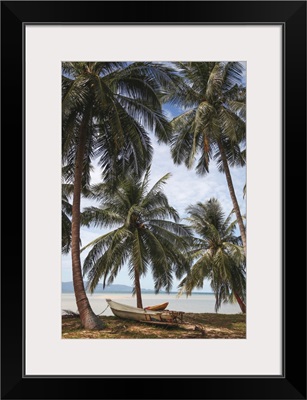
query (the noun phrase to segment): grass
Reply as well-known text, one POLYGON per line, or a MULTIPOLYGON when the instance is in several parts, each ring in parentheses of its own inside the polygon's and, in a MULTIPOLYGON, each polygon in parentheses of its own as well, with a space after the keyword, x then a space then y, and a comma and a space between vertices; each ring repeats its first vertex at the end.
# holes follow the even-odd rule
POLYGON ((167 339, 246 339, 246 316, 243 314, 227 314, 197 313, 184 313, 184 323, 179 325, 159 325, 120 319, 114 316, 103 316, 99 317, 105 324, 105 329, 101 331, 97 331, 85 330, 82 326, 78 315, 62 315, 62 338, 65 339, 167 339))

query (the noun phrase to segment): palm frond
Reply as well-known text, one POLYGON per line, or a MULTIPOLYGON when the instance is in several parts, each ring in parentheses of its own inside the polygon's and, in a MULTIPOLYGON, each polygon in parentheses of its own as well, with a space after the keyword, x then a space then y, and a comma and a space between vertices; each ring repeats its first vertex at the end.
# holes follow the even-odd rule
POLYGON ((171 173, 167 173, 156 182, 148 192, 144 199, 142 203, 142 205, 146 204, 146 199, 148 198, 152 198, 150 197, 155 196, 162 190, 162 186, 166 184, 166 181, 171 177, 171 173))
POLYGON ((91 189, 91 196, 97 196, 103 203, 102 207, 90 207, 85 209, 82 217, 86 223, 90 223, 99 226, 116 226, 116 224, 121 223, 120 227, 101 236, 85 246, 82 251, 92 246, 84 262, 83 273, 88 276, 90 291, 94 290, 95 286, 102 279, 104 284, 110 284, 115 278, 123 263, 129 263, 129 275, 134 279, 135 270, 141 276, 147 273, 149 266, 151 266, 155 284, 155 290, 159 291, 163 286, 166 290, 170 290, 174 275, 180 278, 189 271, 191 260, 189 253, 192 241, 190 228, 178 223, 179 217, 178 212, 168 204, 168 200, 162 189, 170 174, 165 175, 149 189, 150 169, 147 169, 141 178, 130 171, 124 179, 120 181, 115 189, 110 192, 108 184, 94 185, 91 189), (162 220, 161 215, 166 216, 172 220, 162 220))
POLYGON ((124 223, 122 216, 115 211, 111 209, 107 208, 102 208, 91 206, 93 207, 86 207, 83 211, 81 217, 83 223, 87 225, 92 224, 96 227, 112 227, 117 226, 124 223))
POLYGON ((191 259, 195 261, 190 271, 180 284, 180 293, 185 292, 190 295, 194 288, 201 288, 205 279, 208 279, 216 297, 215 309, 217 312, 223 302, 233 301, 235 292, 244 298, 245 294, 245 253, 239 238, 234 235, 236 221, 231 221, 232 213, 226 219, 220 204, 217 199, 213 198, 204 203, 198 203, 187 208, 189 226, 201 237, 198 239, 194 239, 191 243, 193 247, 190 253, 191 259))

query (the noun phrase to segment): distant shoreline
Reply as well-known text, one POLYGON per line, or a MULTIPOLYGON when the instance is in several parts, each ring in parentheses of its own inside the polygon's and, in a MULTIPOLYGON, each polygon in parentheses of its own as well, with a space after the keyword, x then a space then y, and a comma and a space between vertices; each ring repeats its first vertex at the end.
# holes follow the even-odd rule
MULTIPOLYGON (((98 284, 96 289, 93 294, 106 294, 110 293, 115 294, 132 294, 133 288, 127 285, 117 284, 110 285, 103 288, 103 284, 98 284)), ((70 282, 62 282, 62 294, 74 293, 73 282, 69 281, 70 282)), ((142 289, 142 294, 156 294, 154 289, 142 289)), ((178 294, 178 291, 173 291, 167 292, 162 290, 157 294, 162 294, 166 295, 173 294, 178 294)), ((212 292, 192 292, 192 295, 197 294, 215 294, 212 292)), ((91 295, 90 291, 86 291, 87 295, 91 295)), ((182 295, 186 295, 186 293, 182 293, 182 295)), ((88 284, 85 282, 85 286, 88 284)))
MULTIPOLYGON (((106 291, 90 293, 91 292, 86 291, 86 294, 90 296, 94 295, 109 294, 132 294, 132 290, 130 291, 113 291, 109 290, 111 291, 106 291)), ((176 295, 179 293, 176 291, 167 292, 163 291, 160 291, 156 294, 154 290, 148 290, 144 291, 141 291, 142 294, 164 295, 176 295)), ((214 295, 214 293, 212 292, 193 292, 188 296, 195 295, 214 295)), ((62 294, 74 294, 74 291, 62 291, 62 294)), ((179 296, 186 296, 186 293, 183 293, 179 296)))

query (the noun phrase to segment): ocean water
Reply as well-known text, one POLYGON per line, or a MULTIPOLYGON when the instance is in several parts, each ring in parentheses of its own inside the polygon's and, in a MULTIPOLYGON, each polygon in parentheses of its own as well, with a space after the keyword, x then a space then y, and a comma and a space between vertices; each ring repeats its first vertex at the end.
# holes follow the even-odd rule
MULTIPOLYGON (((167 294, 162 294, 146 293, 142 295, 143 307, 162 303, 169 302, 167 309, 177 311, 197 313, 215 313, 215 299, 214 294, 208 293, 196 293, 191 296, 187 297, 183 295, 179 297, 175 293, 167 294)), ((101 293, 97 294, 87 295, 94 313, 109 316, 113 314, 106 301, 107 298, 128 305, 136 307, 136 297, 128 293, 101 293)), ((68 310, 76 312, 77 308, 74 293, 62 293, 62 310, 68 310)), ((236 314, 241 312, 241 311, 237 303, 233 304, 228 303, 222 305, 218 312, 220 314, 236 314)))

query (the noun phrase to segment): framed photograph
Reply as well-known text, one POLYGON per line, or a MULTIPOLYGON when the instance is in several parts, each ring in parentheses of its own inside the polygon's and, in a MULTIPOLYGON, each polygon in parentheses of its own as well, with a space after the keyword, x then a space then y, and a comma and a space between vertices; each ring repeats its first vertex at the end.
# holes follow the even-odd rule
POLYGON ((306 278, 305 237, 300 226, 306 215, 306 1, 255 2, 251 1, 139 2, 96 1, 90 2, 26 2, 3 1, 1 5, 2 44, 2 143, 4 166, 18 165, 22 169, 21 195, 5 193, 16 191, 15 174, 4 168, 2 173, 4 236, 1 288, 2 292, 2 362, 1 393, 2 399, 306 399, 306 278), (141 203, 122 199, 140 189, 145 197, 151 193, 149 187, 171 170, 174 180, 166 192, 172 208, 158 184, 153 195, 141 203), (22 224, 22 258, 15 258, 17 243, 12 222, 17 210, 23 210, 15 226, 22 224), (167 295, 174 283, 185 293, 202 288, 191 300, 180 300, 175 292, 167 295), (102 175, 83 161, 97 155, 97 165, 104 168, 104 186, 98 186, 102 175), (91 295, 85 290, 102 290, 102 284, 110 289, 102 295, 113 299, 102 306, 100 293, 91 295), (114 281, 125 262, 130 266, 123 282, 114 281), (89 198, 104 199, 104 206, 94 208, 89 198), (126 171, 119 181, 113 182, 115 170, 126 171), (178 215, 184 214, 191 226, 180 225, 178 215), (86 207, 80 217, 80 198, 82 189, 86 207), (134 292, 133 304, 124 294, 125 287, 134 292), (96 187, 88 185, 87 176, 97 177, 96 187), (110 321, 107 334, 97 325, 110 321), (147 293, 141 290, 140 283, 152 285, 147 293), (106 220, 116 233, 105 232, 106 220), (93 231, 85 230, 90 223, 100 228, 93 231), (219 211, 220 225, 211 215, 219 211), (153 156, 150 170, 147 157, 152 151, 153 156), (86 255, 80 256, 80 239, 86 255), (72 252, 72 261, 65 258, 66 252, 72 252), (167 248, 171 237, 176 246, 167 248), (161 208, 153 215, 154 204, 161 208), (209 171, 209 161, 217 165, 209 171), (65 237, 65 221, 70 224, 65 237), (144 260, 143 268, 134 260, 144 260), (239 205, 234 193, 240 192, 239 205), (198 308, 207 301, 208 308, 198 308), (199 229, 198 219, 205 222, 199 229), (167 215, 167 221, 156 219, 167 215), (163 293, 155 297, 153 290, 163 293))

